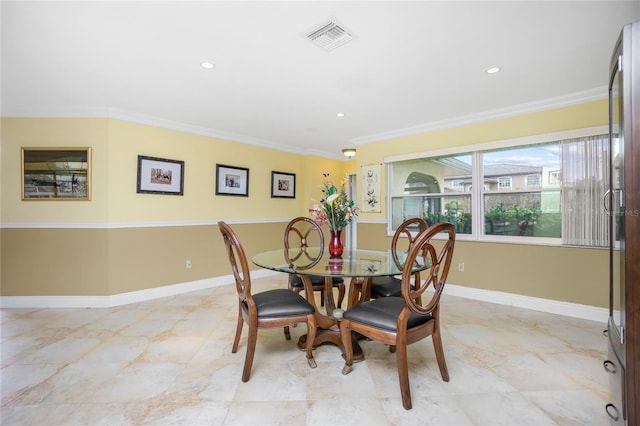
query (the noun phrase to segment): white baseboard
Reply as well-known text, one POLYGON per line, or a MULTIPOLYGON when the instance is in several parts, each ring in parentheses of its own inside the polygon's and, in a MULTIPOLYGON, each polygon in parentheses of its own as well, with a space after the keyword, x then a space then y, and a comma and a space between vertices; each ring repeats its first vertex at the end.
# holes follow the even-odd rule
POLYGON ((577 318, 601 322, 606 325, 608 318, 608 309, 592 306, 540 298, 490 290, 486 290, 456 285, 447 283, 444 292, 445 295, 457 296, 465 298, 528 309, 543 312, 577 318))
MULTIPOLYGON (((0 296, 0 308, 105 308, 141 302, 216 287, 233 283, 233 275, 226 275, 217 277, 172 285, 158 287, 106 296, 0 296)), ((276 272, 265 270, 258 270, 250 272, 253 279, 260 278, 275 274, 276 272)))
MULTIPOLYGON (((5 308, 106 308, 140 302, 221 286, 233 283, 233 275, 228 275, 207 279, 106 296, 0 296, 0 307, 5 308)), ((461 286, 447 283, 445 291, 445 295, 455 296, 549 313, 606 323, 608 318, 608 310, 604 308, 508 293, 461 286)), ((281 273, 260 269, 251 272, 253 279, 261 278, 281 273)))

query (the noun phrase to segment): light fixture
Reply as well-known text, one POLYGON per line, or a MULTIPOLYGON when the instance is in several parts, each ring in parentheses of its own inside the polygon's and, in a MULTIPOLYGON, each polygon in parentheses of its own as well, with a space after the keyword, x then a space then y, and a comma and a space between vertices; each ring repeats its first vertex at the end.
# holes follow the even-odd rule
POLYGON ((356 155, 356 149, 354 148, 344 148, 346 149, 342 149, 342 152, 346 157, 351 158, 356 155))
POLYGON ((492 67, 490 68, 489 68, 485 71, 489 74, 493 74, 497 73, 501 71, 501 68, 499 67, 492 67))
POLYGON ((201 67, 205 68, 206 69, 211 69, 215 68, 215 64, 212 63, 212 62, 204 61, 206 62, 201 62, 201 67))

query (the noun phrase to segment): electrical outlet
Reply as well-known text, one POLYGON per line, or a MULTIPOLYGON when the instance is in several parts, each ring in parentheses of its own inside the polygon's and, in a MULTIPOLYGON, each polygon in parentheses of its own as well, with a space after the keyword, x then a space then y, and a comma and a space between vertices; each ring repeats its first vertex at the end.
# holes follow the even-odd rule
POLYGON ((190 259, 187 259, 186 262, 186 267, 187 269, 191 269, 192 267, 192 263, 190 259))
POLYGON ((460 261, 458 265, 458 269, 460 272, 464 272, 464 268, 465 266, 463 261, 460 261))

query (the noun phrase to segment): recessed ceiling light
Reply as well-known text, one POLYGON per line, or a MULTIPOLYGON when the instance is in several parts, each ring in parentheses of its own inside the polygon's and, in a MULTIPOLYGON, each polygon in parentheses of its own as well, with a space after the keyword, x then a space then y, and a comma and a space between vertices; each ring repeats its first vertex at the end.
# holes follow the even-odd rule
POLYGON ((340 112, 338 114, 337 112, 337 117, 341 118, 345 116, 345 114, 340 112))
POLYGON ((201 62, 201 66, 206 69, 211 69, 215 68, 215 64, 214 64, 210 62, 204 61, 206 62, 201 62))
POLYGON ((501 68, 499 67, 492 67, 490 68, 489 68, 485 71, 489 74, 493 74, 497 73, 501 71, 501 68))

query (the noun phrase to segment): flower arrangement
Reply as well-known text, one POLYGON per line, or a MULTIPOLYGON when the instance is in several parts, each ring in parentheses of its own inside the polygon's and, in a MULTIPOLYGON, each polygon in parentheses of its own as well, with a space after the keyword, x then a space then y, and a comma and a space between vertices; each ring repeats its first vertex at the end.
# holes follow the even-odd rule
POLYGON ((358 209, 354 202, 347 197, 345 188, 346 178, 341 181, 338 189, 329 179, 329 173, 323 173, 323 187, 322 191, 325 196, 320 202, 309 209, 311 218, 316 221, 322 224, 327 223, 333 232, 341 230, 355 218, 358 213, 358 209))

